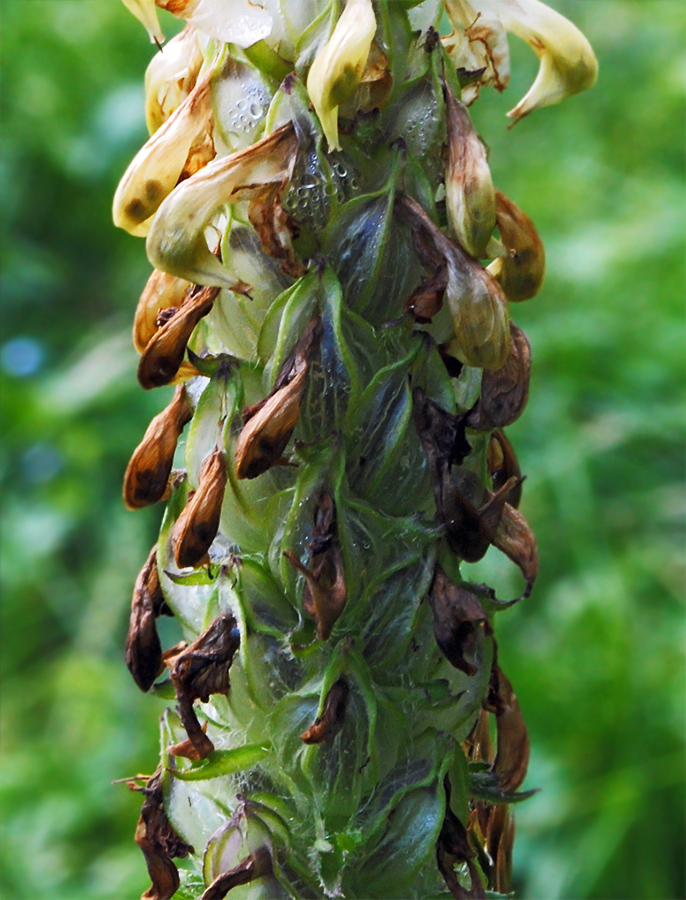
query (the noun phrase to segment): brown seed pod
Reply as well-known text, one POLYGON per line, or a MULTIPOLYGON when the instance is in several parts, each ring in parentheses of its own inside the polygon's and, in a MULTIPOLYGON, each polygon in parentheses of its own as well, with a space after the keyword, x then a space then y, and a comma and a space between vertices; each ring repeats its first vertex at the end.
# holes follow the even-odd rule
POLYGON ((204 759, 214 749, 214 745, 200 726, 193 704, 196 699, 206 702, 213 693, 227 694, 230 686, 229 671, 232 660, 240 645, 240 637, 235 617, 228 611, 223 613, 191 644, 169 661, 172 681, 176 690, 180 716, 189 738, 199 754, 199 758, 204 759))
POLYGON ((468 415, 467 425, 474 430, 482 432, 504 427, 516 421, 524 410, 528 398, 531 366, 531 348, 525 333, 510 321, 510 351, 504 364, 498 369, 483 372, 480 398, 468 415))
POLYGON ((239 479, 256 477, 278 463, 298 421, 300 406, 305 387, 310 355, 315 337, 319 329, 318 318, 308 325, 301 339, 280 370, 272 393, 261 402, 243 410, 244 426, 238 437, 235 450, 235 471, 239 479))
POLYGON ((454 585, 438 566, 429 596, 429 600, 434 618, 434 634, 439 648, 453 666, 471 676, 478 671, 477 666, 466 657, 473 657, 477 642, 477 634, 479 629, 490 631, 486 614, 476 595, 467 584, 454 585))
POLYGON ((194 848, 179 837, 171 826, 164 809, 164 799, 161 781, 161 773, 159 768, 143 788, 133 785, 133 789, 142 791, 145 797, 135 834, 135 840, 143 853, 152 883, 151 887, 143 894, 141 900, 169 900, 176 892, 180 883, 177 867, 172 861, 172 857, 184 858, 194 852, 194 848))
POLYGON ((175 377, 182 363, 188 342, 198 322, 209 313, 219 292, 219 288, 194 286, 182 304, 169 319, 156 332, 146 346, 139 362, 138 373, 138 381, 145 390, 167 384, 175 377))
POLYGON ((148 691, 163 668, 163 656, 155 620, 162 614, 170 614, 160 586, 157 565, 157 546, 155 545, 137 578, 132 597, 130 620, 125 649, 125 658, 126 664, 137 685, 144 691, 148 691))
POLYGON ((223 451, 217 448, 206 457, 200 469, 198 490, 194 492, 172 530, 171 541, 175 559, 179 568, 196 567, 201 564, 218 532, 223 498, 227 479, 226 462, 223 451))
POLYGON ((489 271, 499 283, 508 299, 513 302, 519 302, 529 299, 537 294, 542 284, 545 272, 545 253, 543 245, 531 219, 500 191, 496 191, 496 219, 502 242, 509 252, 508 256, 495 259, 488 267, 489 271))
POLYGON ((192 286, 190 282, 155 269, 150 276, 140 297, 134 317, 133 334, 133 342, 138 353, 143 353, 147 345, 158 330, 158 316, 162 311, 181 306, 189 290, 192 286))
POLYGON ((163 498, 171 471, 178 439, 187 423, 192 418, 193 408, 183 385, 177 387, 171 403, 151 421, 141 442, 134 452, 126 470, 123 486, 124 502, 129 509, 138 509, 157 502, 163 498))
POLYGON ((334 736, 342 726, 345 714, 349 689, 346 680, 341 678, 332 685, 326 696, 322 713, 305 732, 301 733, 301 738, 305 744, 318 744, 334 736))

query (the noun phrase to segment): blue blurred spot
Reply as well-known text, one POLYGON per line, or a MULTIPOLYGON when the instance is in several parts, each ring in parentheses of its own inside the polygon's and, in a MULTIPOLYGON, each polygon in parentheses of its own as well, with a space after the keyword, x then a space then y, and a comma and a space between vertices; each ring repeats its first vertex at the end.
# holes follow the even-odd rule
POLYGON ((44 360, 44 351, 40 342, 35 339, 27 337, 19 337, 6 342, 0 350, 0 364, 6 372, 20 378, 31 376, 41 368, 44 360))
POLYGON ((39 443, 26 450, 21 458, 21 465, 24 478, 28 481, 35 484, 48 482, 58 474, 63 465, 63 457, 56 448, 49 444, 39 443))

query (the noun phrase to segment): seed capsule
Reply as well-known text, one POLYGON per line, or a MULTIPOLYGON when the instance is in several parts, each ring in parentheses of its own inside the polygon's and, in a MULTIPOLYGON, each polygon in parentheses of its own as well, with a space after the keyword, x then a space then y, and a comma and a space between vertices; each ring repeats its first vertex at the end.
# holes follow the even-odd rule
POLYGON ((226 462, 223 451, 217 447, 204 461, 199 471, 199 485, 172 530, 171 541, 175 559, 179 568, 196 567, 202 563, 219 529, 222 503, 227 479, 226 462))
POLYGON ((508 252, 507 256, 497 258, 488 266, 488 270, 499 283, 508 299, 513 302, 519 302, 529 299, 537 294, 540 289, 545 274, 545 253, 543 245, 531 219, 501 192, 496 191, 496 218, 502 241, 508 252))
POLYGON ((444 84, 448 134, 448 160, 445 177, 446 207, 449 223, 459 243, 468 254, 476 259, 485 258, 490 239, 496 223, 496 199, 485 147, 474 127, 466 108, 444 84))
POLYGON ((130 509, 138 509, 157 502, 161 500, 166 489, 178 440, 185 426, 192 416, 193 409, 183 386, 178 386, 171 403, 151 421, 140 444, 135 451, 127 467, 124 480, 123 493, 125 504, 130 509))

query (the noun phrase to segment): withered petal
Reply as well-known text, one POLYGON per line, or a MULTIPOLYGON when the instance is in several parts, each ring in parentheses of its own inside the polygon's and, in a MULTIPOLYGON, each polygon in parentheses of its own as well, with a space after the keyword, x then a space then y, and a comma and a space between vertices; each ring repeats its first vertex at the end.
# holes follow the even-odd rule
POLYGON ((438 566, 429 595, 429 600, 434 618, 434 634, 439 648, 453 666, 471 676, 478 671, 477 666, 466 657, 472 656, 476 647, 478 627, 487 628, 487 616, 476 595, 466 584, 454 585, 438 566))
POLYGON ((179 437, 185 426, 192 417, 193 409, 184 387, 179 385, 170 404, 151 421, 140 444, 136 449, 126 469, 123 486, 123 495, 126 506, 130 509, 138 509, 160 501, 164 496, 172 468, 174 455, 179 437))
POLYGON ((497 223, 502 242, 509 252, 508 256, 496 259, 487 268, 501 286, 508 299, 513 302, 521 302, 531 298, 539 292, 545 273, 545 250, 542 242, 531 219, 512 201, 500 192, 496 191, 497 223))
POLYGON ((132 597, 130 620, 125 649, 125 658, 126 664, 137 685, 144 691, 148 691, 162 669, 162 649, 156 626, 156 618, 167 609, 160 585, 157 567, 157 549, 156 544, 152 549, 136 581, 132 597))
POLYGON ((191 644, 175 657, 171 671, 171 678, 176 690, 181 718, 189 738, 202 759, 214 750, 214 745, 204 732, 197 718, 193 704, 196 699, 206 703, 212 693, 226 694, 230 686, 229 671, 232 660, 240 645, 240 637, 236 620, 232 613, 228 611, 223 613, 191 644))
POLYGON ((171 542, 175 559, 179 568, 196 567, 201 564, 219 530, 222 503, 227 480, 227 470, 224 452, 217 447, 204 461, 199 472, 199 485, 172 529, 171 542))
POLYGON ((168 384, 178 372, 183 360, 187 344, 198 322, 209 313, 219 292, 219 288, 209 287, 201 288, 196 286, 176 312, 153 336, 146 347, 139 362, 138 373, 138 381, 145 390, 168 384))
POLYGON ((523 515, 508 503, 505 503, 500 521, 493 538, 493 545, 507 555, 520 569, 526 581, 526 586, 523 596, 529 597, 538 573, 538 554, 536 540, 534 534, 523 515))
POLYGON ((479 399, 467 418, 467 425, 474 430, 482 432, 504 427, 516 421, 524 410, 528 398, 531 366, 531 348, 525 333, 510 321, 510 350, 504 365, 497 369, 485 370, 482 377, 481 393, 479 399))

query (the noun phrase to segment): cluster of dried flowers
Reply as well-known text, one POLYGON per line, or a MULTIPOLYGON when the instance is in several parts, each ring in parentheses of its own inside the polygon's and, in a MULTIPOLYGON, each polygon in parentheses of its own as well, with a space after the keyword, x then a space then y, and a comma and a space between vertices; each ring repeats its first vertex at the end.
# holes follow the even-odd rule
POLYGON ((525 39, 540 57, 539 76, 509 116, 514 120, 593 85, 597 66, 588 42, 571 23, 537 0, 281 0, 124 0, 160 48, 146 74, 146 116, 151 136, 123 176, 114 200, 115 224, 146 238, 153 271, 138 304, 133 328, 142 388, 177 385, 169 405, 153 419, 126 470, 123 499, 131 510, 168 500, 160 535, 135 585, 125 660, 139 688, 177 699, 163 719, 161 766, 140 786, 146 797, 136 835, 152 878, 147 900, 169 899, 181 886, 174 857, 191 859, 181 891, 185 897, 287 898, 332 897, 480 897, 509 891, 513 832, 510 803, 519 800, 530 751, 526 729, 512 686, 498 665, 492 619, 516 600, 500 601, 489 587, 463 581, 459 563, 479 561, 493 545, 520 568, 528 596, 539 568, 535 539, 519 507, 523 478, 505 429, 520 416, 527 401, 531 358, 528 340, 510 320, 509 305, 535 296, 544 276, 544 251, 531 219, 493 185, 485 148, 467 110, 485 85, 504 90, 510 77, 506 31, 525 39), (159 615, 175 615, 184 640, 164 651, 156 627, 159 615), (157 6, 186 21, 184 29, 163 47, 157 6), (453 30, 439 36, 444 13, 453 30))

